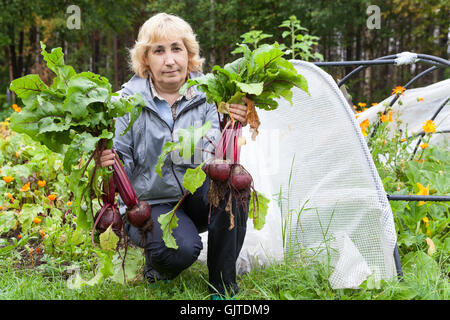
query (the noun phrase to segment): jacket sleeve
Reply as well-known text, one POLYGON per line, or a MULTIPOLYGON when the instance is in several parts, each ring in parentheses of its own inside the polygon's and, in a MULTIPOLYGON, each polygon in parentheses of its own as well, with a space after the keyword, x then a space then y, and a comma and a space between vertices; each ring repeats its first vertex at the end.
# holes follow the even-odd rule
POLYGON ((206 113, 205 123, 209 121, 211 122, 211 128, 206 135, 210 139, 203 138, 203 149, 209 152, 203 152, 203 161, 213 157, 213 156, 210 152, 214 152, 221 133, 220 128, 219 120, 219 116, 215 104, 206 103, 207 108, 206 113), (214 144, 210 143, 213 142, 214 144))

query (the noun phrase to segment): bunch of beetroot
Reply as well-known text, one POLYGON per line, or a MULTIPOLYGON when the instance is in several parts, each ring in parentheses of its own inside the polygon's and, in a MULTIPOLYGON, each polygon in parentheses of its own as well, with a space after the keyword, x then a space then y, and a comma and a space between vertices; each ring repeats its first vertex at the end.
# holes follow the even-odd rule
MULTIPOLYGON (((125 171, 116 152, 115 154, 115 161, 113 167, 113 173, 110 177, 108 183, 103 182, 103 190, 101 208, 94 217, 94 229, 103 234, 110 225, 115 234, 120 237, 123 226, 122 220, 115 200, 115 192, 117 191, 127 208, 126 213, 126 218, 130 224, 139 229, 144 239, 147 233, 153 231, 153 222, 151 218, 151 206, 145 201, 138 200, 137 196, 125 171)), ((96 151, 98 156, 104 148, 104 144, 100 144, 96 151)))
POLYGON ((230 216, 230 231, 234 226, 234 216, 232 206, 233 197, 236 201, 237 207, 246 207, 251 197, 252 191, 255 191, 253 185, 253 179, 249 172, 239 163, 242 137, 242 124, 226 116, 225 119, 229 119, 223 127, 221 136, 216 147, 213 159, 204 168, 206 174, 210 177, 211 181, 208 196, 208 200, 212 206, 218 207, 221 201, 226 201, 225 210, 230 216))

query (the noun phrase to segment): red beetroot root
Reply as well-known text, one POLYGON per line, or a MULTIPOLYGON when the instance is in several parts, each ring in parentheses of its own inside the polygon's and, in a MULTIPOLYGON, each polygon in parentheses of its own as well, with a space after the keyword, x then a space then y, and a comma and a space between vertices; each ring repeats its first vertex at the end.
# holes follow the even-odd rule
MULTIPOLYGON (((105 209, 98 222, 97 222, 96 229, 101 233, 105 232, 110 225, 112 225, 112 229, 116 234, 116 235, 120 236, 123 222, 121 217, 117 208, 112 209, 114 208, 111 206, 105 209)), ((101 211, 100 209, 95 216, 94 220, 96 221, 101 211)))
POLYGON ((139 228, 143 227, 146 222, 150 219, 151 219, 151 208, 149 204, 145 201, 139 201, 137 205, 126 211, 126 215, 127 219, 130 223, 132 225, 138 228, 139 228))
POLYGON ((235 165, 233 168, 231 175, 231 183, 232 187, 239 191, 246 190, 244 189, 249 189, 253 181, 251 175, 240 165, 235 165))
POLYGON ((230 176, 231 170, 231 164, 229 161, 225 160, 215 159, 214 161, 207 165, 206 170, 206 172, 212 180, 223 182, 228 180, 230 176))

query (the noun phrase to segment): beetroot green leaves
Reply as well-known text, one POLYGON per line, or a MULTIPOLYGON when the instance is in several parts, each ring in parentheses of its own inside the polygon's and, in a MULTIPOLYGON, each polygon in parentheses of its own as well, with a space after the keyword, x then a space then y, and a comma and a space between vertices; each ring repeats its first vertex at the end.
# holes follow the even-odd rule
POLYGON ((95 146, 92 142, 101 138, 112 140, 114 133, 114 119, 129 113, 131 120, 127 129, 131 127, 139 115, 145 102, 140 95, 117 99, 117 94, 112 92, 112 86, 106 78, 91 72, 76 73, 72 67, 64 64, 64 55, 61 48, 54 48, 50 53, 46 51, 46 47, 41 41, 42 54, 48 68, 54 72, 56 76, 50 86, 46 85, 37 75, 31 74, 12 81, 10 88, 21 99, 24 106, 20 112, 11 115, 11 130, 29 135, 32 139, 45 145, 51 150, 69 157, 64 160, 66 172, 70 173, 71 165, 75 164, 77 159, 73 156, 75 150, 82 146, 90 146, 75 154, 79 161, 82 153, 89 154, 94 150, 95 146))
POLYGON ((302 75, 298 74, 292 63, 282 57, 284 53, 277 44, 270 45, 264 44, 252 51, 244 44, 240 44, 242 57, 222 67, 218 66, 214 66, 211 73, 199 78, 189 79, 181 91, 182 92, 191 86, 196 85, 198 89, 206 93, 207 100, 211 103, 214 101, 219 106, 221 102, 228 103, 240 103, 235 101, 237 97, 245 96, 255 102, 255 107, 267 110, 272 110, 278 108, 278 102, 275 100, 282 97, 292 103, 292 95, 291 88, 297 87, 308 93, 308 88, 307 81, 302 75))
POLYGON ((41 80, 38 75, 32 74, 22 77, 11 82, 10 87, 22 101, 23 106, 20 112, 16 112, 11 115, 10 125, 13 131, 26 134, 34 140, 39 142, 54 152, 64 155, 64 171, 69 177, 69 187, 74 195, 73 200, 74 204, 73 211, 76 215, 80 226, 87 228, 92 221, 91 215, 87 213, 91 206, 91 193, 89 187, 90 181, 94 187, 100 178, 107 177, 110 173, 102 169, 95 176, 88 168, 94 151, 98 146, 98 142, 103 141, 111 149, 115 131, 115 118, 130 114, 130 120, 125 132, 131 128, 134 122, 138 118, 145 103, 142 96, 138 94, 124 98, 118 98, 107 78, 91 72, 85 72, 77 73, 71 66, 64 64, 64 55, 61 48, 55 48, 47 53, 45 44, 41 42, 42 56, 48 67, 56 75, 49 86, 41 80), (83 162, 85 168, 79 168, 83 162), (83 158, 90 158, 86 163, 83 158))

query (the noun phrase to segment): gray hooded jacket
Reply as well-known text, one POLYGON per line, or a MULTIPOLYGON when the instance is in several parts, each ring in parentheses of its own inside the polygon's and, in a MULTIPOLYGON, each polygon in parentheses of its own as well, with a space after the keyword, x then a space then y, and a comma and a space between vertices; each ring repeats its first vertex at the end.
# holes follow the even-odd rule
MULTIPOLYGON (((216 106, 206 102, 205 94, 194 87, 194 95, 192 99, 188 100, 184 98, 178 104, 176 114, 172 128, 160 117, 152 97, 149 80, 134 75, 127 83, 123 84, 118 97, 122 97, 140 93, 143 97, 146 103, 142 110, 141 114, 132 127, 125 135, 121 135, 128 125, 129 114, 115 120, 115 137, 113 141, 113 146, 123 163, 128 176, 139 200, 146 200, 150 205, 160 203, 177 202, 186 191, 182 184, 184 174, 187 168, 195 168, 212 155, 201 151, 201 149, 213 151, 214 147, 208 140, 203 138, 197 145, 198 149, 190 161, 186 161, 174 152, 166 157, 162 172, 162 179, 155 171, 155 166, 165 143, 169 141, 177 141, 177 129, 187 129, 190 126, 200 127, 209 120, 212 125, 207 135, 211 141, 216 142, 220 134, 219 125, 219 119, 216 106)), ((124 214, 126 207, 119 198, 119 211, 124 214)), ((191 73, 189 77, 193 78, 200 75, 191 73)))

